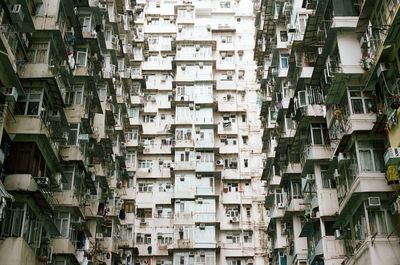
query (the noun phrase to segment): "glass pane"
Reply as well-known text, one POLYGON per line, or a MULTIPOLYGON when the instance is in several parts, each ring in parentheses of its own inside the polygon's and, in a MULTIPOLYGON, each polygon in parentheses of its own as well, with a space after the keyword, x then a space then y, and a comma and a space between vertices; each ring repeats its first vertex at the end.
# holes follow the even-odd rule
POLYGON ((359 150, 361 171, 373 171, 373 167, 372 156, 370 150, 359 150))
POLYGON ((27 115, 38 115, 39 111, 39 102, 28 102, 27 115))
POLYGON ((364 112, 363 103, 361 99, 351 99, 352 109, 353 114, 363 114, 364 112))
POLYGON ((321 129, 319 128, 315 128, 313 129, 312 130, 313 140, 313 144, 323 144, 322 134, 321 133, 321 129))

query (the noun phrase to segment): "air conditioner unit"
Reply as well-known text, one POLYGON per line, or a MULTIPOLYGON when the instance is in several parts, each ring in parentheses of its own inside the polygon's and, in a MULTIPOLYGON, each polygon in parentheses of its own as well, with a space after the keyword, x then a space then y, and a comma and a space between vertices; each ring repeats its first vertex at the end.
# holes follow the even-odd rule
POLYGON ((384 160, 386 165, 391 164, 398 164, 400 161, 400 147, 394 148, 395 147, 391 147, 387 149, 384 155, 384 160))
POLYGON ((198 198, 197 200, 196 198, 196 203, 199 204, 203 204, 203 199, 202 198, 198 198))
POLYGON ((199 229, 204 230, 205 229, 205 225, 206 224, 202 223, 199 225, 199 229))
POLYGON ((202 175, 199 173, 197 173, 196 176, 196 178, 202 178, 202 175))
POLYGON ((230 221, 231 223, 235 223, 239 222, 239 218, 237 217, 232 217, 230 221))
POLYGON ((252 259, 248 259, 246 262, 246 265, 253 265, 254 264, 252 259))
POLYGON ((146 221, 145 218, 141 218, 140 221, 141 226, 142 225, 146 225, 146 221))
POLYGON ((224 162, 223 160, 217 160, 216 163, 217 166, 223 166, 224 162))
POLYGON ((16 88, 14 87, 7 87, 2 89, 5 91, 3 92, 6 98, 6 100, 10 101, 11 102, 16 102, 18 97, 18 93, 16 88))
POLYGON ((205 251, 200 251, 199 255, 203 257, 205 256, 205 251))
POLYGON ((232 76, 233 75, 233 71, 228 71, 226 72, 228 76, 232 76))
POLYGON ((198 64, 200 69, 202 69, 204 65, 204 63, 203 62, 199 62, 198 64))
POLYGON ((24 17, 24 15, 21 4, 14 4, 10 6, 10 12, 13 17, 21 22, 23 21, 24 17))
POLYGON ((201 129, 200 127, 195 127, 195 129, 196 133, 200 133, 201 129))
POLYGON ((103 239, 103 233, 96 233, 95 238, 98 239, 103 239))
POLYGON ((199 51, 200 49, 200 45, 196 45, 195 47, 196 51, 199 51))
POLYGON ((189 104, 189 109, 192 110, 194 109, 194 104, 192 103, 189 104))
POLYGON ((182 201, 178 200, 175 200, 175 203, 180 203, 182 201))
POLYGON ((181 65, 181 70, 186 70, 186 65, 184 64, 181 65))
POLYGON ((371 208, 379 208, 381 206, 380 197, 368 197, 368 207, 371 208))
POLYGON ((277 204, 277 207, 281 209, 284 208, 285 208, 285 206, 283 202, 281 202, 277 204))
POLYGON ((195 255, 196 254, 192 251, 190 251, 189 254, 190 257, 194 257, 195 255))
POLYGON ((195 106, 196 110, 200 110, 200 105, 197 105, 195 106))

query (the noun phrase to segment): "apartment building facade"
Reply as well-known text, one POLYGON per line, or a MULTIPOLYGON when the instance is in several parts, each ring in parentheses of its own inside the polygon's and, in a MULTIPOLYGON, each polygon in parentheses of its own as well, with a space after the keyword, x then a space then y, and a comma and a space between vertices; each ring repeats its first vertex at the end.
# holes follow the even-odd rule
POLYGON ((267 183, 266 207, 271 219, 267 227, 269 260, 271 264, 376 264, 381 263, 396 264, 399 258, 398 155, 398 124, 399 76, 398 36, 399 2, 395 1, 267 1, 258 4, 255 58, 259 67, 258 78, 261 87, 264 151, 267 155, 263 178, 267 183))
POLYGON ((263 158, 259 114, 260 107, 253 59, 254 37, 254 12, 252 1, 169 1, 91 0, 81 1, 59 0, 6 1, 0 4, 1 153, 0 212, 0 263, 21 265, 40 264, 110 264, 204 265, 221 264, 237 265, 266 264, 264 190, 261 179, 263 158))

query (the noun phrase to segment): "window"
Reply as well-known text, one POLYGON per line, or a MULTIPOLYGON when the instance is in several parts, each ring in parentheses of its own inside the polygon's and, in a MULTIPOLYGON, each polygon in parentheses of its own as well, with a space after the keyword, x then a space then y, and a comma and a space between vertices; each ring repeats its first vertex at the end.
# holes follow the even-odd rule
POLYGON ((149 234, 137 233, 136 236, 136 244, 151 244, 151 234, 149 234))
POLYGON ((83 105, 84 101, 84 85, 74 85, 71 91, 66 92, 65 96, 65 100, 67 105, 72 105, 74 104, 79 105, 83 105))
POLYGON ((125 200, 124 201, 123 208, 126 213, 134 213, 135 211, 135 205, 133 201, 125 200))
POLYGON ((151 183, 138 183, 138 192, 146 193, 146 192, 148 193, 152 192, 153 188, 153 184, 151 183))
POLYGON ((70 213, 66 212, 58 212, 55 219, 55 224, 60 232, 62 238, 67 238, 69 237, 69 227, 70 213))
POLYGON ((371 235, 376 235, 374 234, 381 235, 386 235, 392 231, 391 227, 390 220, 388 217, 388 213, 384 210, 371 210, 369 211, 368 212, 368 216, 370 231, 371 235))
POLYGON ((351 109, 351 113, 354 114, 363 114, 376 113, 376 109, 375 104, 370 92, 364 92, 356 90, 349 90, 348 93, 350 101, 351 109))
POLYGON ((25 98, 22 99, 17 102, 16 114, 25 115, 39 115, 41 112, 46 102, 46 100, 44 96, 43 89, 28 89, 25 94, 25 98))
POLYGON ((361 172, 384 172, 385 171, 383 156, 384 158, 384 152, 383 145, 381 141, 369 141, 364 140, 364 141, 357 141, 358 148, 360 167, 361 172))
POLYGON ((281 42, 287 42, 288 40, 288 35, 287 31, 280 31, 280 38, 281 42))
POLYGON ((324 145, 329 143, 329 133, 326 124, 324 123, 318 124, 320 123, 314 123, 310 125, 311 129, 311 143, 314 145, 324 145))
POLYGON ((251 217, 251 206, 247 206, 245 207, 246 213, 246 217, 251 217))
POLYGON ((80 24, 82 25, 82 32, 91 32, 91 16, 81 16, 83 17, 79 17, 80 24))
POLYGON ((77 49, 76 54, 76 65, 82 67, 86 67, 87 65, 87 56, 88 52, 87 49, 77 49))
POLYGON ((248 168, 249 164, 249 160, 248 159, 244 159, 244 167, 247 168, 248 168))
POLYGON ((243 234, 244 243, 252 243, 252 239, 253 233, 252 231, 244 231, 243 234))
POLYGON ((172 244, 173 242, 173 238, 172 240, 173 235, 172 234, 168 234, 158 233, 157 236, 157 240, 158 244, 172 244))
POLYGON ((226 216, 227 217, 238 217, 240 213, 240 210, 238 205, 234 205, 232 206, 228 206, 225 208, 226 216))
POLYGON ((228 260, 227 261, 227 265, 242 265, 241 262, 241 260, 239 259, 230 259, 228 260))
POLYGON ((292 181, 291 184, 292 197, 293 199, 302 198, 302 193, 301 184, 300 182, 296 182, 292 181))
POLYGON ((50 48, 50 42, 45 42, 47 43, 33 43, 27 53, 28 61, 32 63, 48 63, 49 52, 50 48))
POLYGON ((80 124, 78 123, 71 123, 70 126, 70 132, 68 136, 68 145, 76 145, 78 144, 78 140, 80 132, 80 124))
POLYGON ((125 137, 127 140, 128 141, 137 140, 138 138, 138 131, 136 130, 132 130, 131 132, 127 132, 125 135, 125 137))
POLYGON ((125 160, 127 165, 128 166, 133 167, 135 165, 136 157, 136 153, 132 152, 128 152, 127 151, 125 160))
POLYGON ((229 193, 230 192, 238 192, 239 190, 239 184, 237 183, 228 183, 227 185, 229 193))
POLYGON ((22 237, 31 247, 35 248, 39 248, 40 244, 41 235, 42 227, 41 223, 27 204, 20 203, 16 202, 10 207, 5 209, 3 222, 1 224, 1 236, 6 237, 22 237))
POLYGON ((242 138, 243 144, 247 145, 248 143, 248 136, 242 136, 242 138))
POLYGON ((288 62, 289 54, 281 54, 280 57, 280 68, 283 69, 287 69, 288 67, 288 62))
POLYGON ((153 123, 155 120, 155 115, 146 115, 144 116, 143 117, 143 122, 146 123, 153 123))
POLYGON ((328 189, 335 189, 336 187, 336 182, 332 174, 329 175, 328 172, 329 165, 323 165, 322 163, 321 168, 321 172, 322 182, 323 188, 328 189))
POLYGON ((240 233, 228 233, 226 236, 227 243, 232 243, 236 244, 240 243, 240 233))

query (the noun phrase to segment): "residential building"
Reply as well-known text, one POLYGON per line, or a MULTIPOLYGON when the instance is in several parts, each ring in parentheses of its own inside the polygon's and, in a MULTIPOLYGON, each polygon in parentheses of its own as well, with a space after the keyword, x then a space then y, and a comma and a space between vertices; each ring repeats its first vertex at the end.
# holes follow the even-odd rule
POLYGON ((259 2, 256 23, 257 30, 255 56, 259 68, 258 75, 262 93, 263 147, 267 157, 262 179, 267 181, 268 191, 266 206, 270 219, 267 230, 269 250, 269 260, 271 264, 376 264, 382 262, 395 265, 399 257, 398 234, 399 213, 398 185, 399 181, 398 164, 399 139, 397 122, 399 93, 398 89, 399 73, 398 37, 399 1, 267 1, 259 2))
POLYGON ((252 1, 170 0, 93 0, 81 1, 59 0, 4 0, 0 6, 0 140, 1 179, 0 184, 0 263, 20 265, 122 264, 229 265, 267 265, 265 231, 267 222, 264 207, 265 187, 261 179, 263 160, 256 65, 253 60, 255 14, 252 1))

